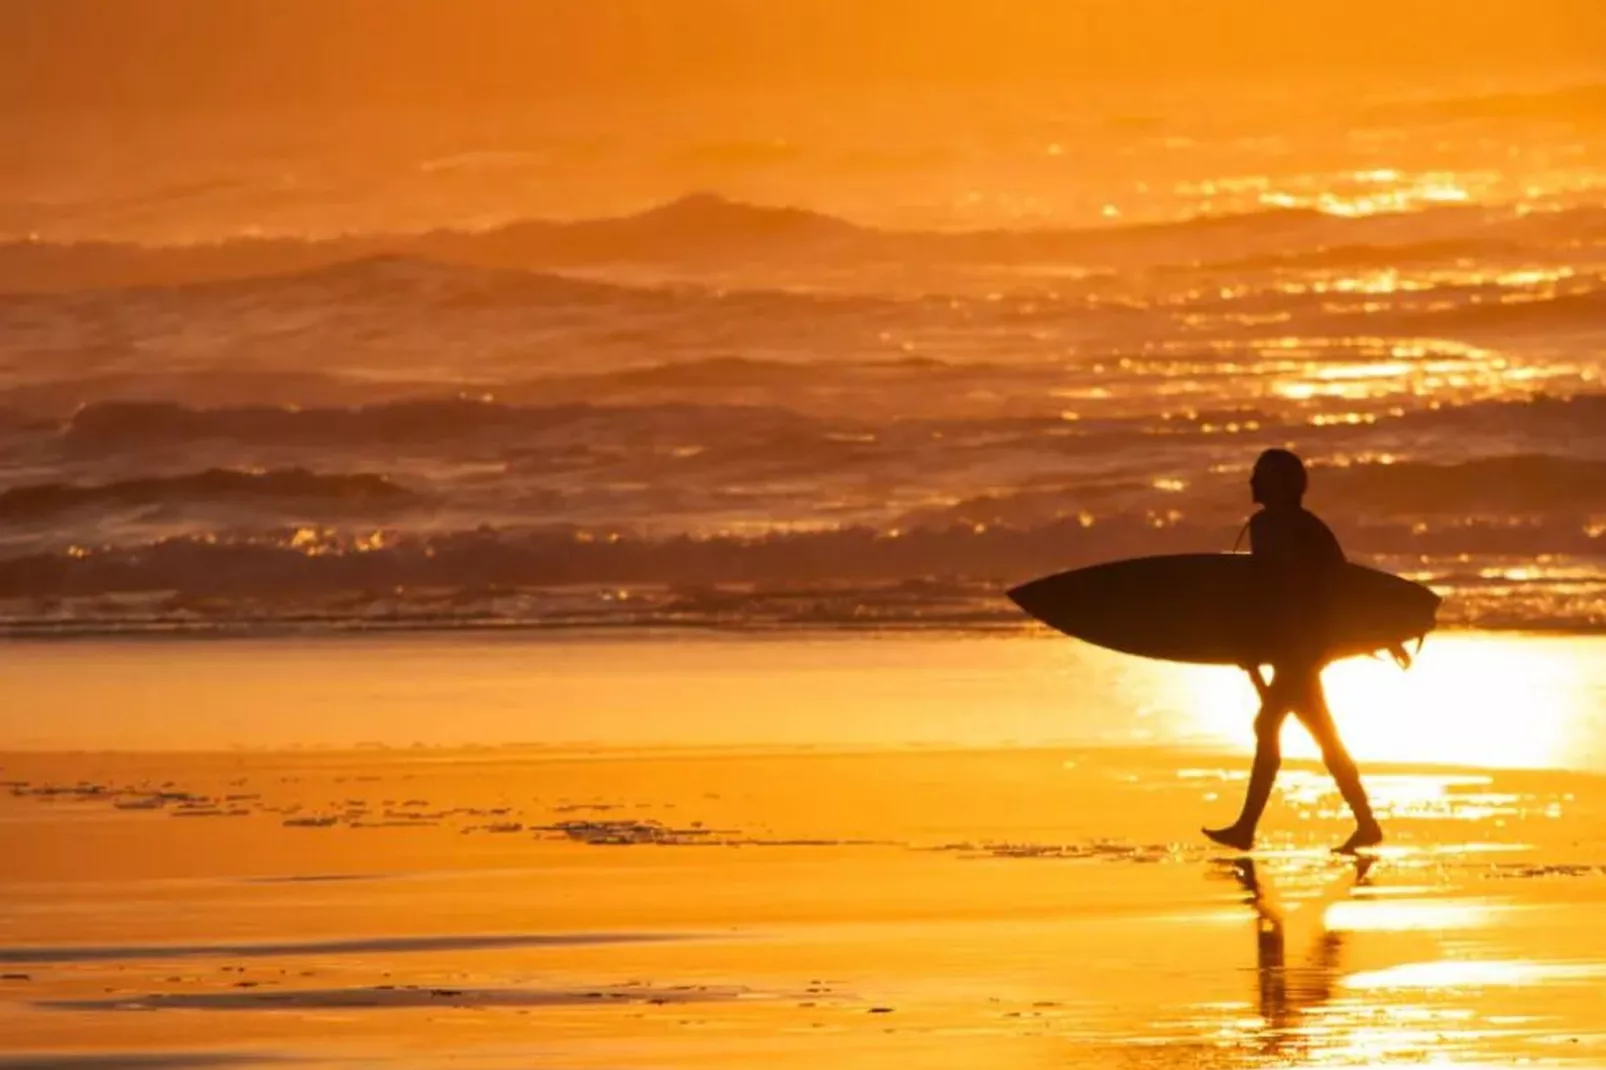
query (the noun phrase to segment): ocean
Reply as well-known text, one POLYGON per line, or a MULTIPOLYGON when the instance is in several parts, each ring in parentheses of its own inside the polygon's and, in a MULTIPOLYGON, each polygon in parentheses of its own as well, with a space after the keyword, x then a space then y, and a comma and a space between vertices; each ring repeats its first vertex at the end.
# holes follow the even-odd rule
POLYGON ((1426 582, 1444 594, 1447 626, 1598 632, 1606 621, 1606 97, 1599 82, 1489 77, 1433 83, 1035 92, 950 86, 835 97, 826 89, 565 106, 560 99, 501 114, 188 117, 109 139, 102 120, 56 116, 0 191, 0 628, 10 635, 313 633, 385 629, 718 627, 992 630, 1026 627, 1001 589, 1044 572, 1132 554, 1233 549, 1249 511, 1247 470, 1262 447, 1291 446, 1313 466, 1311 506, 1334 526, 1351 557, 1426 582))

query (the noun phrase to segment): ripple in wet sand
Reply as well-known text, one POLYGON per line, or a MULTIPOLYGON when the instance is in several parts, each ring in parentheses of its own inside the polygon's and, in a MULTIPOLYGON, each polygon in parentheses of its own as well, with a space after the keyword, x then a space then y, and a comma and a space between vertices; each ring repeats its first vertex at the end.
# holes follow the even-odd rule
POLYGON ((42 1001, 34 1005, 48 1009, 86 1011, 144 1011, 168 1009, 237 1011, 242 1010, 394 1009, 451 1007, 474 1008, 636 1004, 663 1005, 735 1000, 750 993, 742 988, 698 986, 655 987, 642 985, 586 989, 461 988, 412 986, 383 986, 274 992, 252 991, 154 994, 104 999, 42 1001))
POLYGON ((0 947, 0 963, 59 963, 112 961, 126 959, 240 957, 246 958, 309 955, 466 951, 519 947, 566 946, 673 941, 682 938, 671 933, 581 933, 449 935, 406 937, 377 937, 362 939, 274 943, 212 944, 29 946, 0 947))

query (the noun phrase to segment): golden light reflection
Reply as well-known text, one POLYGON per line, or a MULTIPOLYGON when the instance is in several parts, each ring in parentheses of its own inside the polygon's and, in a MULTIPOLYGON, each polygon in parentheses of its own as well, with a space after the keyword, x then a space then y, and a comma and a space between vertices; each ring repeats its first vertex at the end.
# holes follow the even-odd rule
POLYGON ((1510 398, 1515 385, 1576 376, 1576 370, 1563 364, 1515 367, 1497 356, 1484 359, 1448 353, 1443 360, 1380 360, 1348 363, 1284 362, 1262 364, 1261 373, 1274 377, 1268 386, 1272 395, 1294 402, 1379 400, 1407 395, 1420 398, 1448 397, 1460 403, 1478 398, 1510 398))
MULTIPOLYGON (((1324 675, 1330 705, 1350 751, 1360 760, 1434 763, 1499 768, 1567 767, 1576 734, 1588 718, 1587 699, 1574 651, 1565 645, 1539 644, 1499 636, 1449 635, 1430 637, 1416 663, 1408 672, 1377 659, 1349 659, 1330 666, 1324 675)), ((1184 701, 1205 735, 1239 741, 1247 751, 1252 743, 1250 726, 1256 703, 1251 685, 1243 673, 1199 668, 1177 676, 1186 693, 1184 701)), ((1284 750, 1291 757, 1318 758, 1319 753, 1302 727, 1285 728, 1284 750)))
MULTIPOLYGON (((1490 782, 1488 777, 1446 776, 1420 772, 1409 774, 1375 774, 1367 778, 1372 799, 1378 810, 1392 817, 1407 817, 1480 823, 1518 816, 1531 801, 1521 795, 1483 790, 1490 782)), ((1343 817, 1343 809, 1334 800, 1332 783, 1326 774, 1294 769, 1285 771, 1279 782, 1283 797, 1294 807, 1307 813, 1328 817, 1343 817)), ((1456 844, 1459 851, 1470 850, 1472 845, 1456 844)))
POLYGON ((1431 989, 1481 987, 1517 987, 1566 982, 1580 982, 1600 978, 1606 970, 1598 964, 1491 960, 1445 960, 1404 964, 1380 970, 1358 973, 1342 979, 1341 983, 1344 988, 1367 990, 1410 988, 1431 989))
POLYGON ((1409 374, 1418 366, 1400 361, 1386 362, 1364 363, 1314 368, 1311 373, 1315 379, 1327 381, 1336 381, 1375 378, 1392 378, 1409 374))
POLYGON ((1264 207, 1288 209, 1312 209, 1330 215, 1352 218, 1417 210, 1427 207, 1469 203, 1476 191, 1470 177, 1438 171, 1406 179, 1393 170, 1375 170, 1356 173, 1351 177, 1356 189, 1343 192, 1327 189, 1316 192, 1271 191, 1259 195, 1260 202, 1264 207))
POLYGON ((1313 426, 1325 426, 1342 425, 1357 426, 1363 424, 1375 424, 1380 419, 1376 413, 1346 412, 1342 413, 1314 414, 1306 421, 1313 426))
POLYGON ((1485 927, 1493 923, 1500 908, 1486 902, 1474 900, 1460 901, 1424 898, 1415 900, 1379 901, 1368 899, 1350 899, 1334 902, 1327 906, 1322 921, 1328 931, 1355 932, 1461 931, 1485 927))

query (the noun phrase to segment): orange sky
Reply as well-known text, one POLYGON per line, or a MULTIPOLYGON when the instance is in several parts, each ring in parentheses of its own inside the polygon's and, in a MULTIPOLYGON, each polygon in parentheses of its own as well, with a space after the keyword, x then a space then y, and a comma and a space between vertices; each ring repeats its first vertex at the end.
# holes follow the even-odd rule
POLYGON ((632 88, 751 80, 907 78, 1155 79, 1181 75, 1345 69, 1384 70, 1578 67, 1606 58, 1606 3, 1595 0, 1073 0, 236 0, 0 0, 0 98, 15 107, 370 102, 461 104, 473 100, 517 99, 565 88, 632 88))

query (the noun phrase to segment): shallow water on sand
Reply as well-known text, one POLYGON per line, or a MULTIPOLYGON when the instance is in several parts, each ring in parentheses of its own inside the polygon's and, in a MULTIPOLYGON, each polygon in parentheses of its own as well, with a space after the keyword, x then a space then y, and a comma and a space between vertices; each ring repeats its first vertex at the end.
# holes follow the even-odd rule
MULTIPOLYGON (((1253 861, 1222 856, 1193 830, 1231 815, 1242 783, 1248 697, 1226 673, 1219 724, 1201 697, 1217 674, 1098 657, 1066 643, 994 640, 487 643, 183 644, 31 646, 15 668, 36 723, 58 733, 54 747, 1 753, 0 1027, 11 1066, 198 1066, 290 1060, 311 1065, 421 1066, 818 1065, 1034 1066, 1507 1065, 1519 1059, 1582 1067, 1606 1060, 1598 1006, 1606 939, 1589 921, 1606 897, 1606 785, 1575 742, 1527 762, 1514 739, 1599 739, 1600 673, 1593 641, 1445 637, 1431 642, 1418 669, 1370 692, 1374 700, 1462 665, 1488 665, 1533 700, 1522 716, 1462 710, 1463 733, 1506 760, 1432 764, 1375 750, 1362 765, 1391 839, 1376 859, 1360 863, 1327 853, 1347 829, 1339 800, 1315 765, 1289 764, 1253 861), (125 752, 68 750, 112 731, 111 680, 122 690, 125 752), (206 752, 171 749, 180 732, 254 746, 206 752), (542 744, 449 747, 442 740, 506 741, 518 722, 542 744), (409 747, 426 708, 450 724, 409 747), (378 736, 398 745, 339 750, 331 744, 378 736)), ((1359 669, 1334 672, 1335 707, 1360 748, 1375 747, 1355 698, 1359 669)))
MULTIPOLYGON (((1149 662, 1054 638, 921 635, 726 636, 683 632, 622 638, 475 634, 332 639, 20 642, 7 646, 9 702, 0 711, 0 748, 192 749, 446 745, 595 744, 615 747, 1148 745, 1246 749, 1255 696, 1243 674, 1234 669, 1149 662)), ((1351 659, 1329 668, 1324 679, 1350 748, 1362 759, 1541 768, 1606 769, 1606 637, 1468 634, 1434 634, 1407 673, 1381 660, 1351 659)), ((1289 754, 1316 756, 1298 728, 1288 731, 1289 754)))

